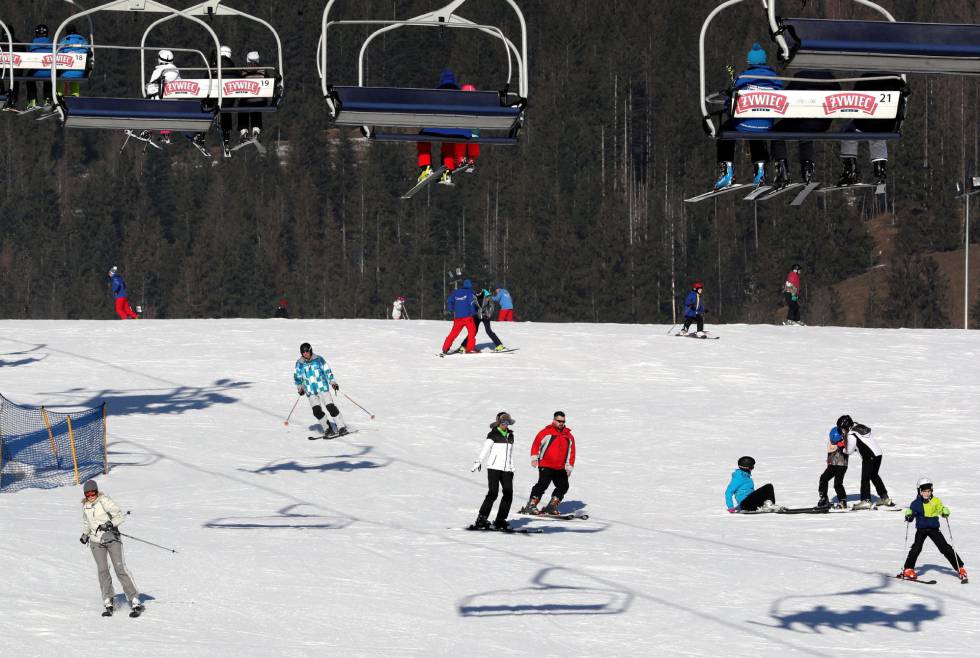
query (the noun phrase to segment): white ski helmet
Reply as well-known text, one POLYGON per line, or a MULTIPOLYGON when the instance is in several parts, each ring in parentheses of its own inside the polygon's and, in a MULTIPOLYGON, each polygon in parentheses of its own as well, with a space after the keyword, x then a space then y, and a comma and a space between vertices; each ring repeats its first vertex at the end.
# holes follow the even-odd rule
POLYGON ((259 52, 255 51, 251 51, 247 53, 246 60, 248 64, 258 64, 260 60, 259 52))
POLYGON ((932 490, 933 488, 932 480, 928 478, 920 478, 917 482, 917 490, 920 491, 923 489, 928 489, 932 490))
POLYGON ((221 57, 225 57, 230 58, 232 57, 232 51, 230 47, 226 46, 221 46, 219 52, 221 57))
POLYGON ((158 57, 159 63, 164 64, 168 64, 172 63, 174 59, 174 55, 172 51, 164 49, 158 52, 158 57))
POLYGON ((118 270, 117 266, 112 266, 109 271, 108 274, 110 277, 116 274, 118 270))

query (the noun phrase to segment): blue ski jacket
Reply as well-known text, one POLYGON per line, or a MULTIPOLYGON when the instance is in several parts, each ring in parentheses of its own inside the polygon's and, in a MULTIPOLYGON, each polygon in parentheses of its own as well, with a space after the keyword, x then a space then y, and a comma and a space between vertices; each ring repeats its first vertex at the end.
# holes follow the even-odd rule
POLYGON ((463 287, 456 290, 448 296, 446 306, 447 310, 452 313, 454 318, 458 319, 473 316, 478 312, 478 307, 474 293, 473 293, 471 281, 468 279, 463 282, 463 287))
MULTIPOLYGON (((28 45, 28 52, 52 52, 52 40, 48 37, 37 37, 32 40, 30 47, 28 45)), ((43 69, 34 71, 33 77, 44 78, 50 79, 50 71, 45 69, 43 69)))
POLYGON ((940 529, 940 518, 943 505, 942 501, 938 498, 934 496, 928 501, 924 500, 920 494, 912 502, 909 507, 915 520, 917 529, 927 529, 931 528, 936 529, 940 529))
MULTIPOLYGON (((59 46, 70 46, 61 48, 59 52, 72 53, 89 53, 88 42, 86 38, 79 34, 68 34, 59 42, 59 46)), ((85 71, 81 70, 71 70, 69 71, 59 72, 59 77, 68 79, 85 77, 85 71)))
POLYGON ((115 299, 127 297, 127 291, 125 283, 121 275, 117 273, 111 277, 111 289, 114 300, 115 299))
MULTIPOLYGON (((753 76, 774 76, 778 75, 776 71, 767 65, 755 65, 741 72, 736 78, 735 85, 736 90, 763 90, 782 89, 784 85, 782 81, 777 80, 761 79, 753 76)), ((772 128, 774 120, 766 118, 754 118, 752 119, 741 119, 734 121, 735 130, 744 132, 765 132, 772 128)))
POLYGON ((725 506, 726 510, 733 507, 739 507, 743 500, 754 491, 754 483, 749 472, 742 469, 737 469, 732 473, 730 482, 725 492, 725 506), (735 500, 733 505, 732 499, 734 495, 735 500))
POLYGON ((499 304, 500 309, 505 310, 512 310, 514 306, 513 303, 512 298, 508 290, 504 288, 499 288, 493 297, 493 301, 499 304))
POLYGON ((700 294, 693 290, 688 293, 688 294, 685 300, 685 317, 693 318, 704 313, 704 308, 700 294))

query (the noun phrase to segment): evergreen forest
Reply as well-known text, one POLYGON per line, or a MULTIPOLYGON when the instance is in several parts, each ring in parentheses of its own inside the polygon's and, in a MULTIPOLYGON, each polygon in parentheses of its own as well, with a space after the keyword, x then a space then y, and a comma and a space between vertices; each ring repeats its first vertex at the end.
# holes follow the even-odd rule
MULTIPOLYGON (((324 2, 305 0, 231 0, 230 5, 268 20, 282 36, 285 94, 279 113, 265 117, 266 157, 246 148, 223 159, 214 133, 210 138, 215 165, 182 139, 160 151, 129 143, 119 131, 62 129, 57 120, 35 121, 37 114, 0 113, 0 318, 114 318, 106 271, 117 265, 146 318, 267 317, 284 297, 293 318, 384 318, 395 296, 405 295, 412 318, 440 319, 456 268, 480 286, 505 285, 514 296, 518 320, 671 324, 692 281, 703 281, 709 322, 778 322, 784 276, 795 262, 803 266, 804 319, 813 324, 841 324, 843 303, 831 285, 884 266, 888 284, 870 295, 859 324, 886 327, 962 327, 950 311, 950 284, 933 255, 963 248, 963 204, 954 184, 977 171, 980 78, 910 75, 912 94, 901 140, 890 144, 888 195, 815 195, 798 209, 783 203, 747 204, 736 194, 695 205, 682 200, 711 188, 716 172, 714 144, 700 128, 698 41, 703 20, 719 1, 518 0, 527 20, 530 58, 528 108, 519 146, 484 146, 477 169, 452 188, 434 184, 411 200, 399 199, 418 175, 413 144, 366 142, 356 129, 333 127, 320 88, 316 55, 324 2), (883 256, 870 226, 877 221, 894 232, 894 248, 883 256)), ((507 82, 507 62, 497 41, 469 30, 408 27, 375 40, 367 54, 368 84, 433 88, 445 67, 482 89, 499 89, 507 82)), ((708 85, 715 90, 725 89, 728 64, 740 70, 754 41, 761 42, 776 61, 760 2, 747 2, 726 12, 708 33, 708 85)), ((98 48, 94 72, 83 95, 140 96, 139 52, 98 48)), ((31 40, 36 22, 55 27, 76 9, 65 0, 0 0, 0 17, 22 42, 31 40)), ((880 0, 899 20, 968 23, 980 22, 980 5, 974 0, 880 0)), ((252 49, 273 64, 276 44, 258 24, 217 16, 211 24, 239 64, 252 49)), ((374 26, 339 26, 328 41, 331 82, 353 84, 359 48, 374 26)), ((338 0, 339 16, 364 19, 414 16, 446 4, 438 0, 338 0)), ((106 11, 92 17, 96 45, 137 46, 151 16, 106 11)), ((204 29, 172 21, 155 31, 147 46, 200 49, 213 58, 214 46, 204 29)), ((788 15, 873 19, 868 10, 849 0, 783 0, 788 15)), ((516 40, 519 24, 504 0, 469 0, 458 13, 477 23, 497 25, 516 40)), ((839 174, 837 142, 818 143, 817 179, 833 182, 839 174)), ((739 145, 736 168, 742 180, 751 176, 747 149, 739 145)), ((859 163, 865 178, 872 174, 864 144, 859 163)), ((195 66, 187 53, 178 53, 178 65, 195 66)), ((171 0, 180 9, 192 1, 171 0)))

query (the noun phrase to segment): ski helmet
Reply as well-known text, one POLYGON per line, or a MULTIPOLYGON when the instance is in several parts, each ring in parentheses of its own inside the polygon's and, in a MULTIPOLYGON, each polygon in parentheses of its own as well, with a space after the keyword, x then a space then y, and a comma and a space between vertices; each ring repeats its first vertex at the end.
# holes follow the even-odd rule
POLYGON ((920 478, 917 482, 917 491, 922 491, 923 489, 927 489, 932 490, 933 488, 932 480, 928 478, 920 478))
POLYGON ((225 57, 230 58, 232 57, 232 51, 230 47, 226 46, 221 46, 219 52, 221 57, 225 57))
POLYGON ((306 352, 308 352, 312 353, 312 349, 311 345, 307 342, 305 342, 300 345, 300 353, 302 354, 306 352))
POLYGON ((109 277, 116 275, 114 274, 117 274, 118 270, 117 266, 112 266, 108 272, 109 277))
POLYGON ((794 264, 791 270, 798 273, 802 271, 802 269, 800 265, 798 264, 794 264))
POLYGON ((476 87, 474 85, 470 84, 463 84, 461 88, 462 91, 476 91, 476 87))
POLYGON ((754 469, 755 464, 755 460, 750 456, 744 456, 739 458, 737 464, 740 469, 745 469, 750 470, 754 469))
POLYGON ((36 37, 47 37, 49 34, 49 30, 47 24, 38 24, 35 28, 34 33, 36 37))
POLYGON ((173 52, 169 50, 160 50, 158 53, 158 59, 159 63, 164 64, 169 64, 173 62, 174 56, 173 52))
POLYGON ((246 56, 246 62, 249 64, 258 64, 260 60, 259 52, 255 51, 249 51, 246 56))
POLYGON ((702 290, 704 285, 700 282, 696 282, 692 284, 692 289, 697 290, 702 290))
POLYGON ((837 421, 836 426, 841 432, 846 432, 855 424, 850 416, 845 414, 839 417, 837 421))

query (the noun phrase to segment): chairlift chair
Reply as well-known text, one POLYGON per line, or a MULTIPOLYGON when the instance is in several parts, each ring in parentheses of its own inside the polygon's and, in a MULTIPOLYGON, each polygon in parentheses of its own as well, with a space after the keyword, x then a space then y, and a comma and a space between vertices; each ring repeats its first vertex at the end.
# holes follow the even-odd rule
POLYGON ((521 30, 520 49, 498 27, 475 23, 455 13, 467 0, 454 0, 440 9, 411 18, 398 20, 329 20, 329 14, 336 0, 328 0, 322 16, 321 34, 317 49, 317 58, 323 93, 335 125, 359 127, 365 136, 376 141, 396 141, 415 142, 432 140, 500 145, 516 145, 528 96, 528 61, 526 24, 522 13, 514 0, 504 0, 517 15, 521 30), (375 38, 390 31, 407 26, 455 28, 476 30, 499 39, 504 47, 508 65, 506 84, 500 91, 467 91, 368 85, 365 80, 365 58, 368 47, 375 38), (334 84, 330 77, 327 47, 329 27, 342 24, 382 25, 365 39, 359 51, 357 85, 334 84), (378 128, 395 128, 402 132, 382 132, 378 128), (515 92, 511 87, 515 71, 517 79, 515 92))

